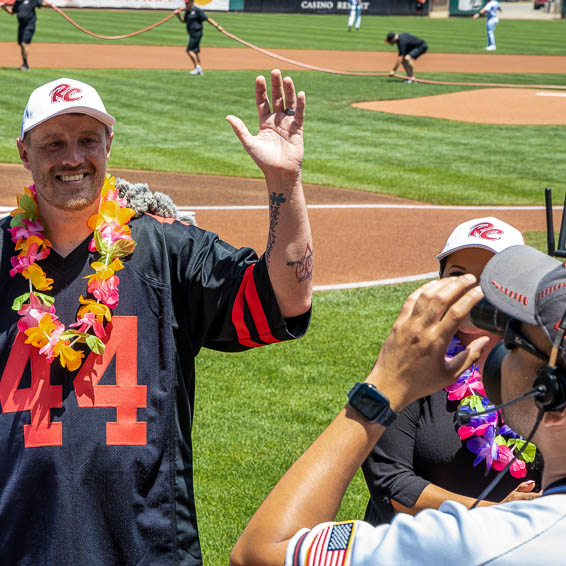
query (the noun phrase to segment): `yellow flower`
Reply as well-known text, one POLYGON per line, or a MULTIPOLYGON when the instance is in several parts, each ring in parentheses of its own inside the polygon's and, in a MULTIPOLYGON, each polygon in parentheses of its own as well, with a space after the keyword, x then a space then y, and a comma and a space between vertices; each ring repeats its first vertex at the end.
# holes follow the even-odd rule
POLYGON ((55 356, 59 356, 60 363, 63 368, 67 367, 68 371, 74 371, 81 366, 84 353, 82 350, 74 350, 67 341, 62 342, 60 341, 55 345, 54 350, 55 356))
POLYGON ((112 262, 111 264, 107 266, 101 262, 94 262, 90 265, 96 272, 84 278, 89 279, 89 283, 94 279, 98 279, 103 280, 108 279, 113 276, 116 271, 123 269, 124 265, 120 260, 116 258, 112 262))
POLYGON ((104 184, 101 191, 101 199, 106 199, 107 195, 110 190, 115 190, 115 178, 116 177, 112 176, 110 177, 106 177, 105 180, 104 184))
POLYGON ((125 207, 123 208, 115 201, 103 201, 100 206, 98 214, 91 216, 88 221, 88 225, 92 230, 97 230, 101 227, 103 223, 116 224, 121 226, 127 224, 135 213, 133 209, 125 207))
POLYGON ((50 315, 47 312, 42 318, 38 326, 28 328, 25 332, 26 336, 28 337, 25 342, 27 344, 31 344, 40 349, 48 343, 48 338, 56 328, 56 327, 50 315))
POLYGON ((100 323, 103 323, 105 317, 107 321, 111 321, 111 311, 105 304, 99 303, 92 299, 84 299, 81 294, 79 301, 83 306, 79 309, 77 314, 78 318, 83 318, 84 315, 90 312, 92 312, 100 323))
POLYGON ((47 278, 45 272, 38 265, 34 263, 24 270, 22 274, 25 278, 30 280, 32 284, 37 290, 41 291, 52 290, 53 279, 47 278))
POLYGON ((25 209, 20 206, 21 199, 25 195, 30 198, 34 201, 34 210, 35 212, 33 216, 36 217, 38 216, 37 204, 35 201, 35 197, 32 191, 28 187, 24 187, 24 195, 17 196, 18 207, 10 212, 10 216, 14 217, 21 213, 27 214, 25 209))
POLYGON ((17 251, 22 250, 21 255, 28 255, 29 247, 33 244, 37 244, 38 246, 51 247, 49 240, 43 240, 35 235, 30 235, 25 240, 21 239, 16 243, 15 250, 17 251))

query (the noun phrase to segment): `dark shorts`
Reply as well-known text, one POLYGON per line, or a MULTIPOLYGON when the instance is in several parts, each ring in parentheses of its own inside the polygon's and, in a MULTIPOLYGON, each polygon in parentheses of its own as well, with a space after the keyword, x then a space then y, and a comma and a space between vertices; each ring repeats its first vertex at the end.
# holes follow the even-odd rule
POLYGON ((197 53, 201 52, 200 51, 200 43, 202 36, 202 32, 195 32, 197 33, 192 33, 189 37, 189 43, 188 41, 187 51, 191 51, 197 53))
POLYGON ((411 50, 408 54, 411 58, 415 60, 420 56, 427 51, 428 47, 426 43, 424 43, 421 45, 411 50))
POLYGON ((35 22, 19 22, 18 29, 18 45, 25 44, 29 44, 32 42, 32 38, 35 32, 35 22))

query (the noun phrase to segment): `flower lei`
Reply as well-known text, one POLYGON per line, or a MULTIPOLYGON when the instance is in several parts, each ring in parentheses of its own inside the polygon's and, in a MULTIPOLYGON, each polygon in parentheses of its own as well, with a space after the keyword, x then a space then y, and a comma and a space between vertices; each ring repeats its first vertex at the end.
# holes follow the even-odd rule
POLYGON ((40 217, 37 205, 35 184, 25 188, 24 194, 18 196, 18 207, 11 212, 12 219, 9 230, 18 255, 11 258, 10 277, 20 274, 29 281, 29 292, 15 298, 12 308, 21 316, 17 328, 27 336, 25 343, 34 346, 51 362, 58 357, 62 367, 74 372, 81 366, 84 355, 84 350, 73 348, 78 343, 83 343, 96 354, 104 353, 103 339, 106 335, 103 323, 111 320, 111 310, 117 306, 119 301, 118 285, 120 280, 114 273, 124 267, 120 258, 128 256, 134 251, 136 243, 132 238, 128 224, 135 212, 127 206, 126 200, 119 198, 113 177, 107 176, 103 185, 98 213, 89 217, 88 226, 95 232, 89 246, 89 252, 99 251, 100 258, 90 264, 94 272, 86 277, 88 281, 87 291, 95 298, 78 298, 81 305, 77 313, 77 321, 66 328, 56 314, 54 298, 40 291, 52 290, 53 279, 48 278, 37 262, 46 258, 50 252, 51 244, 46 236, 47 229, 40 217))
MULTIPOLYGON (((499 410, 481 416, 473 417, 467 425, 460 426, 457 431, 461 440, 468 439, 465 446, 477 456, 472 465, 476 466, 485 460, 487 471, 493 468, 498 471, 502 470, 514 457, 514 453, 522 448, 525 441, 509 427, 503 423, 502 415, 499 410)), ((455 383, 444 388, 450 401, 459 400, 458 410, 473 413, 481 411, 493 405, 485 395, 481 376, 477 365, 473 365, 461 375, 455 383)), ((510 467, 509 472, 514 477, 519 479, 527 474, 526 465, 534 460, 536 449, 534 444, 530 443, 510 467)), ((450 359, 465 348, 459 339, 455 337, 450 342, 446 358, 450 359)))

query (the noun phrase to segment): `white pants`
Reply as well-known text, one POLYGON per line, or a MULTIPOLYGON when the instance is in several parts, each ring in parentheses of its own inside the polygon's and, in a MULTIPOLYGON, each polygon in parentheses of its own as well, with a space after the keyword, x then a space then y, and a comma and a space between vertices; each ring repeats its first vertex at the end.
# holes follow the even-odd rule
POLYGON ((359 29, 360 28, 361 20, 361 6, 357 5, 356 7, 352 8, 351 8, 349 17, 348 22, 348 27, 350 28, 355 25, 355 29, 359 29))
POLYGON ((488 18, 486 24, 486 30, 487 36, 488 46, 493 46, 494 48, 496 44, 495 41, 495 36, 494 32, 499 20, 498 18, 488 18))

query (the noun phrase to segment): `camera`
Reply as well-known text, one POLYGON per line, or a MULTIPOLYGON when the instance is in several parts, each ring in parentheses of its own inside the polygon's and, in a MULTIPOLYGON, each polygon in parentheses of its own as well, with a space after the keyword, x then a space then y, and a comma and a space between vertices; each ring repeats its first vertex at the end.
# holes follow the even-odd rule
POLYGON ((512 317, 495 308, 487 299, 483 298, 471 309, 470 316, 472 323, 476 326, 493 334, 503 336, 508 322, 512 317))

